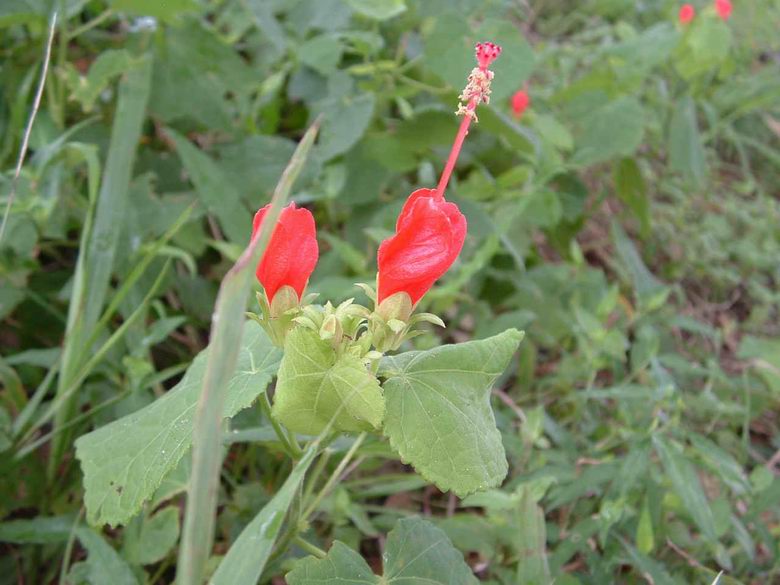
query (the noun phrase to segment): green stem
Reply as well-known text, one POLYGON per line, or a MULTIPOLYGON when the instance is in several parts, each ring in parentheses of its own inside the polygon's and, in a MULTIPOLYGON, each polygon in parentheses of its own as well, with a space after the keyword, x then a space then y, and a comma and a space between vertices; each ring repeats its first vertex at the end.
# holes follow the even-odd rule
POLYGON ((330 460, 331 452, 325 449, 320 455, 316 465, 311 474, 304 491, 303 497, 304 501, 309 501, 311 497, 317 482, 328 462, 330 460))
POLYGON ((323 550, 299 536, 296 536, 293 541, 296 544, 301 548, 307 552, 321 559, 326 557, 327 553, 323 550))
POLYGON ((96 17, 70 32, 67 35, 68 40, 71 40, 103 23, 107 19, 114 15, 114 13, 111 9, 107 9, 96 17))
POLYGON ((324 486, 311 503, 307 507, 302 515, 303 519, 308 519, 311 514, 316 511, 323 499, 327 496, 339 479, 339 478, 366 437, 367 433, 363 431, 355 440, 355 441, 338 465, 324 486))
POLYGON ((284 449, 291 458, 297 461, 302 455, 301 449, 294 437, 289 436, 272 414, 270 400, 265 392, 259 402, 264 413, 269 420, 284 449))
POLYGON ((76 531, 83 515, 84 510, 83 505, 75 519, 68 538, 62 560, 60 571, 58 585, 65 585, 69 567, 70 560, 75 542, 76 538, 76 531))

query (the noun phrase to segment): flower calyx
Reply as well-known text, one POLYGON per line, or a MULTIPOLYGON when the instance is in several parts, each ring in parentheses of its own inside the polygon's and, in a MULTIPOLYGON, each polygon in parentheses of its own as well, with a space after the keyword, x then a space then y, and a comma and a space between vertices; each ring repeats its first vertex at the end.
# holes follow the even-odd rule
POLYGON ((293 319, 294 323, 317 332, 322 340, 330 342, 338 354, 348 352, 362 358, 365 351, 358 339, 370 314, 369 309, 354 303, 354 299, 349 299, 334 307, 333 303, 327 302, 324 306, 316 305, 310 305, 304 308, 300 314, 293 319))
POLYGON ((370 339, 377 352, 384 353, 397 350, 404 341, 411 339, 423 333, 423 331, 415 327, 418 323, 427 322, 445 328, 444 322, 437 315, 430 313, 413 314, 414 307, 410 296, 404 292, 396 292, 379 303, 374 312, 370 314, 368 326, 370 339))
POLYGON ((303 300, 299 300, 297 291, 292 287, 286 285, 279 288, 275 293, 273 299, 269 301, 267 294, 261 291, 256 294, 257 301, 260 308, 260 315, 250 312, 246 315, 261 325, 275 345, 283 347, 287 333, 293 328, 296 317, 318 296, 314 294, 306 295, 303 300))

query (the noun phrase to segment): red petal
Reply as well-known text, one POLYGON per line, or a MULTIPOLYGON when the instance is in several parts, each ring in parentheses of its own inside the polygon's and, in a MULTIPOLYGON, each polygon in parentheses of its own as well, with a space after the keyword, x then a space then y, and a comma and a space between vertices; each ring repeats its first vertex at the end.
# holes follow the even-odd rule
POLYGON ((382 243, 378 252, 379 275, 378 301, 380 301, 397 292, 406 292, 415 304, 450 267, 462 249, 466 233, 466 220, 454 203, 433 199, 432 190, 420 189, 411 195, 399 217, 397 234, 382 243))
MULTIPOLYGON (((316 237, 316 226, 311 212, 304 208, 296 208, 293 202, 282 211, 277 225, 266 250, 256 270, 256 276, 264 288, 269 299, 272 300, 278 289, 284 286, 291 286, 300 298, 317 262, 319 252, 316 237)), ((256 235, 269 208, 267 205, 255 215, 253 226, 253 238, 256 235)))

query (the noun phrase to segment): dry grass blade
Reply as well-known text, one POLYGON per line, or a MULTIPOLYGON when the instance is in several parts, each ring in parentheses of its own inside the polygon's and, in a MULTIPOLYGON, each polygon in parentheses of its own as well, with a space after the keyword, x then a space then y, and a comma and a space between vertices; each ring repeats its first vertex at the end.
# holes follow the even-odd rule
POLYGON ((50 62, 54 34, 56 27, 58 12, 55 10, 52 14, 49 26, 49 31, 41 75, 29 119, 24 133, 7 203, 0 228, 0 242, 2 242, 4 235, 11 208, 15 198, 17 184, 26 155, 33 126, 37 113, 39 109, 50 62))

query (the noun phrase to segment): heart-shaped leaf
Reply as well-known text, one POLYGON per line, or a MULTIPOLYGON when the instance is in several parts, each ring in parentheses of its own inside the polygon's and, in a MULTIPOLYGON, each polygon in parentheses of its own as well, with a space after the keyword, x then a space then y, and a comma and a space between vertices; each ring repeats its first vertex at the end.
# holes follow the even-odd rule
POLYGON ((391 583, 398 585, 474 585, 478 582, 465 562, 461 553, 456 549, 443 531, 430 523, 419 518, 414 517, 400 520, 389 534, 385 548, 383 577, 375 575, 361 556, 340 541, 335 541, 326 558, 307 557, 297 562, 293 570, 286 577, 287 585, 385 585, 391 583))
POLYGON ((491 386, 505 369, 523 337, 521 332, 511 329, 491 338, 459 344, 443 346, 427 351, 411 352, 384 359, 378 375, 387 379, 384 384, 386 404, 384 432, 404 462, 411 463, 419 473, 443 490, 450 490, 460 496, 499 485, 506 475, 508 468, 503 446, 490 403, 491 386))
POLYGON ((303 434, 318 435, 334 419, 333 429, 339 431, 369 431, 379 427, 383 418, 385 405, 382 390, 377 379, 369 373, 360 359, 351 355, 337 356, 330 343, 321 339, 316 331, 299 327, 289 333, 286 339, 284 355, 279 370, 273 409, 273 415, 290 430, 303 434))

